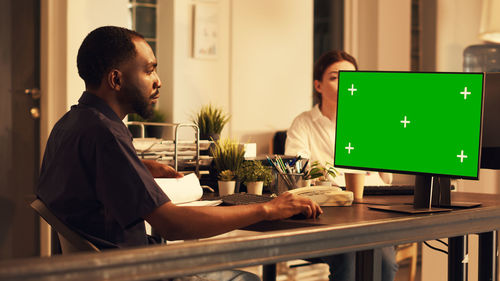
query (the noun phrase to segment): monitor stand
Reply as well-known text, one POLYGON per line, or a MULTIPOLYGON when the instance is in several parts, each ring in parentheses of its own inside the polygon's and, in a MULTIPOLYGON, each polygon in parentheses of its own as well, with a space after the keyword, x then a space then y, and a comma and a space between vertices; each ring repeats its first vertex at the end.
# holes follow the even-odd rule
POLYGON ((480 206, 482 203, 474 202, 451 202, 451 181, 449 177, 437 177, 422 175, 417 175, 415 181, 414 200, 413 204, 385 206, 370 206, 371 209, 414 214, 423 213, 429 213, 450 211, 454 208, 471 208, 480 206))
POLYGON ((430 201, 433 207, 450 208, 470 208, 477 207, 482 204, 478 202, 465 202, 451 201, 451 179, 448 177, 446 177, 417 176, 415 182, 414 205, 417 207, 429 206, 430 201), (431 189, 428 189, 430 185, 431 189))

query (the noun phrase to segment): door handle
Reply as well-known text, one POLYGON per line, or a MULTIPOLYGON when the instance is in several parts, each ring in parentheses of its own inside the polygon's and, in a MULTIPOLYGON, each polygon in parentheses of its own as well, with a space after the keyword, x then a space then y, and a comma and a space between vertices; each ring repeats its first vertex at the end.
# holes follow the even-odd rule
POLYGON ((32 107, 30 110, 30 114, 33 119, 37 119, 40 118, 40 111, 38 107, 32 107))
POLYGON ((41 95, 40 89, 36 88, 33 88, 29 89, 25 89, 24 91, 26 95, 31 96, 33 100, 39 100, 41 95))

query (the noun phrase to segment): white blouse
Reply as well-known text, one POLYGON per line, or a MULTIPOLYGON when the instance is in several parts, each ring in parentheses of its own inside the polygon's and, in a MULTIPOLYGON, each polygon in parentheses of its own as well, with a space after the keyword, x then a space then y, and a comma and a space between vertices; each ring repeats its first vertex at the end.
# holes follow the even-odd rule
MULTIPOLYGON (((295 118, 287 132, 285 148, 285 154, 291 156, 299 156, 309 159, 309 164, 315 161, 319 161, 323 165, 327 162, 333 164, 335 136, 335 123, 322 114, 319 108, 319 105, 315 105, 311 110, 302 113, 295 118)), ((383 185, 385 184, 376 172, 370 172, 365 179, 365 185, 383 185)), ((340 174, 335 179, 335 183, 341 186, 345 186, 345 179, 343 175, 343 170, 339 170, 340 174)))

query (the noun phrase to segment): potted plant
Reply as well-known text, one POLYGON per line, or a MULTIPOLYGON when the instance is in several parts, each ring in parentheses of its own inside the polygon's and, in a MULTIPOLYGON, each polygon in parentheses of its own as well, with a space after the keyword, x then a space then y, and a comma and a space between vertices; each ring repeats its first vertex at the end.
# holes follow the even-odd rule
MULTIPOLYGON (((149 125, 145 127, 147 137, 162 138, 163 134, 163 131, 164 127, 162 126, 149 125)), ((160 123, 164 123, 165 121, 165 116, 163 113, 156 109, 153 110, 153 114, 149 119, 148 117, 147 122, 160 123)))
MULTIPOLYGON (((139 125, 128 125, 128 128, 134 138, 138 138, 142 137, 141 132, 141 126, 139 125)), ((140 115, 134 113, 130 113, 129 115, 128 113, 128 121, 134 121, 141 122, 145 122, 145 118, 144 120, 140 115)), ((146 137, 145 134, 144 137, 146 137)))
POLYGON ((198 113, 194 116, 192 121, 199 127, 200 133, 200 139, 205 140, 212 140, 217 141, 225 125, 226 125, 230 118, 222 109, 214 106, 210 104, 202 107, 198 113))
POLYGON ((332 164, 327 162, 323 165, 318 161, 314 161, 311 166, 311 168, 304 173, 304 175, 303 179, 306 180, 312 180, 316 179, 318 185, 325 185, 329 186, 332 185, 332 179, 336 178, 337 172, 335 168, 334 168, 332 164))
MULTIPOLYGON (((150 118, 146 119, 142 118, 139 114, 132 113, 128 115, 128 121, 147 122, 152 122, 161 123, 165 122, 165 115, 157 109, 153 109, 153 114, 150 118)), ((144 137, 149 137, 162 138, 163 132, 163 127, 161 126, 149 125, 145 125, 145 133, 144 137)), ((141 137, 141 129, 142 129, 140 125, 127 125, 134 138, 141 137)))
POLYGON ((246 185, 248 193, 262 195, 263 186, 266 185, 266 186, 270 184, 272 180, 272 172, 270 168, 264 166, 261 162, 252 160, 250 161, 245 161, 237 172, 237 177, 246 185))
POLYGON ((235 174, 233 171, 229 170, 225 170, 220 172, 218 177, 219 179, 218 183, 218 187, 219 195, 222 196, 232 194, 235 192, 235 182, 236 184, 235 178, 235 174))
MULTIPOLYGON (((234 174, 239 169, 242 164, 244 160, 244 147, 240 146, 238 142, 228 139, 221 139, 213 143, 215 144, 209 148, 212 155, 213 159, 212 163, 216 174, 219 179, 220 175, 223 171, 228 170, 232 171, 234 174)), ((239 186, 236 182, 235 192, 239 192, 239 186)))

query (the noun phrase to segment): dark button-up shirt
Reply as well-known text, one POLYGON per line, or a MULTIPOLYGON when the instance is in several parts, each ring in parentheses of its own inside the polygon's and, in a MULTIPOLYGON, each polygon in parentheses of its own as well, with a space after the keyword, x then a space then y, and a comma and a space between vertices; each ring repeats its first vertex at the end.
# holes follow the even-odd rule
POLYGON ((80 233, 99 248, 108 248, 136 246, 148 244, 143 218, 157 208, 169 200, 158 186, 149 172, 138 157, 132 144, 132 137, 127 128, 111 108, 102 99, 88 92, 84 92, 77 105, 73 106, 55 125, 50 135, 46 148, 42 165, 40 180, 37 189, 37 195, 55 215, 69 226, 80 233))

